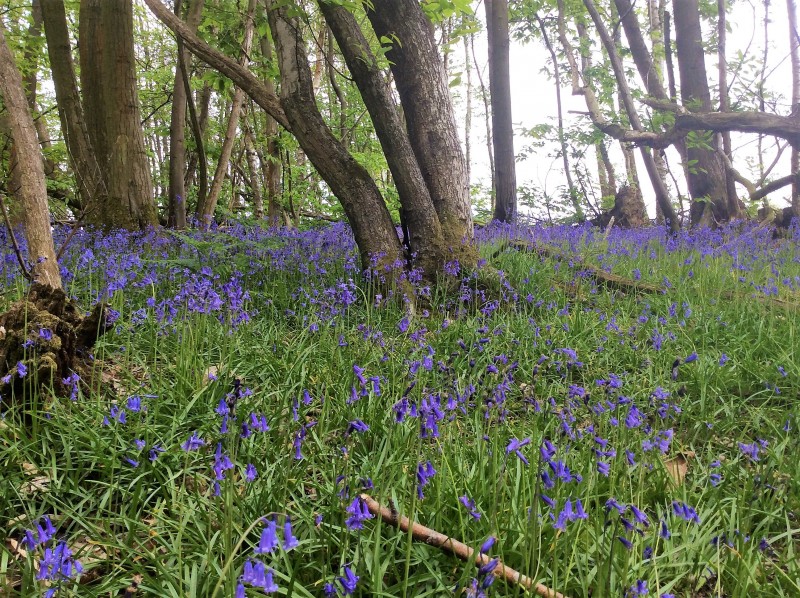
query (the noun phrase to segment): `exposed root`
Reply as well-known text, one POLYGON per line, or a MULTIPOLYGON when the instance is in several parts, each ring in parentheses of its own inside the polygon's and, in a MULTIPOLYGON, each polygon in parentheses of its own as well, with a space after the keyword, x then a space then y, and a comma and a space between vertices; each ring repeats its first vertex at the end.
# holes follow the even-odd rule
POLYGON ((112 327, 108 319, 108 307, 104 304, 98 304, 88 316, 84 315, 62 290, 36 283, 31 286, 27 296, 11 305, 7 312, 0 314, 0 328, 4 336, 0 343, 0 381, 0 396, 24 401, 36 391, 36 386, 53 386, 57 395, 69 395, 74 385, 63 382, 74 372, 85 379, 84 374, 91 370, 89 352, 99 337, 112 327))

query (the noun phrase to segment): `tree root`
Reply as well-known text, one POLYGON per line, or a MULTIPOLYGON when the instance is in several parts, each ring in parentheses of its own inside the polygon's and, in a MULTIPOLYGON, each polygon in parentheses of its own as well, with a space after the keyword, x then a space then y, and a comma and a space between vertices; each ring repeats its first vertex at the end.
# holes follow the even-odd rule
MULTIPOLYGON (((394 510, 381 505, 373 498, 365 493, 360 495, 372 514, 380 517, 384 522, 405 532, 411 531, 413 539, 441 549, 456 556, 463 561, 473 560, 478 565, 484 565, 493 559, 487 555, 479 552, 457 540, 417 523, 411 523, 407 517, 401 516, 394 510)), ((497 577, 501 577, 511 584, 518 585, 529 591, 533 591, 539 596, 547 598, 566 598, 564 595, 543 585, 507 566, 499 561, 492 573, 497 577)))

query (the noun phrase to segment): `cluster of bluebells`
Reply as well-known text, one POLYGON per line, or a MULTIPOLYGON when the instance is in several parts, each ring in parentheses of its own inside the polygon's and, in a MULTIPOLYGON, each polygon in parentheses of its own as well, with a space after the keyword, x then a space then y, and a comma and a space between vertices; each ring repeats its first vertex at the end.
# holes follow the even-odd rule
POLYGON ((36 522, 34 530, 25 530, 25 546, 31 553, 36 552, 39 556, 37 563, 38 572, 36 578, 39 581, 47 583, 50 587, 43 594, 44 598, 50 598, 56 595, 58 589, 71 580, 75 579, 84 571, 80 562, 73 558, 73 554, 65 542, 56 540, 57 531, 48 516, 43 516, 40 522, 36 522))
MULTIPOLYGON (((281 543, 278 536, 278 525, 277 520, 274 516, 263 519, 264 524, 258 543, 254 548, 253 552, 261 558, 274 553, 279 547, 286 551, 290 551, 301 543, 294 535, 290 518, 285 516, 283 526, 283 542, 281 543)), ((266 566, 260 558, 254 558, 246 561, 236 589, 236 598, 246 596, 246 586, 256 588, 267 594, 278 592, 280 588, 274 580, 274 571, 266 566)))

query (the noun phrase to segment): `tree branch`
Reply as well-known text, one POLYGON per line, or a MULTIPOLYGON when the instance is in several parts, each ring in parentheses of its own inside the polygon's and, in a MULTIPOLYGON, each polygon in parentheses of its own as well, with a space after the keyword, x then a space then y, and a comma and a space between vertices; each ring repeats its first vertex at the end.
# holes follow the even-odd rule
MULTIPOLYGON (((487 555, 479 552, 457 540, 417 523, 410 522, 408 518, 400 515, 393 509, 381 505, 373 498, 366 494, 361 494, 360 498, 365 502, 370 512, 374 515, 380 516, 384 522, 406 532, 410 530, 414 539, 443 550, 452 554, 465 561, 474 560, 476 564, 484 565, 493 560, 487 555)), ((529 591, 533 591, 539 596, 550 598, 566 598, 563 594, 549 588, 520 573, 498 561, 497 565, 491 574, 504 579, 510 584, 519 585, 529 591)))
POLYGON ((247 68, 228 56, 213 48, 191 31, 189 27, 158 0, 145 0, 146 4, 157 18, 166 26, 182 39, 187 48, 201 60, 229 78, 273 118, 286 129, 290 130, 286 116, 276 95, 247 68))

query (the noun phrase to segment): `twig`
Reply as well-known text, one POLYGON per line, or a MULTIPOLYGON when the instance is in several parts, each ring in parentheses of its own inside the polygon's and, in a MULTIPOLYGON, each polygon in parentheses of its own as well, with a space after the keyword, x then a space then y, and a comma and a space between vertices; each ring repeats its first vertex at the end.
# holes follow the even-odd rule
MULTIPOLYGON (((413 539, 420 541, 450 553, 464 561, 474 560, 477 565, 484 565, 493 559, 487 555, 480 553, 463 543, 422 525, 417 523, 411 523, 407 517, 401 516, 394 510, 381 505, 368 494, 360 494, 371 514, 381 517, 383 521, 405 532, 411 531, 413 539)), ((519 585, 529 591, 534 591, 537 595, 547 598, 566 598, 564 595, 541 584, 498 561, 493 573, 497 577, 503 577, 509 584, 519 585)))
POLYGON ((8 229, 10 237, 23 277, 32 282, 32 277, 26 266, 9 218, 4 201, 4 195, 0 192, 0 208, 2 211, 5 223, 8 229))

